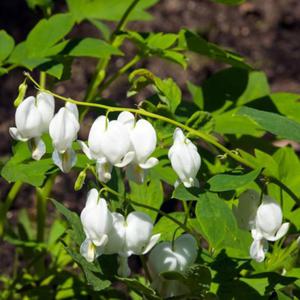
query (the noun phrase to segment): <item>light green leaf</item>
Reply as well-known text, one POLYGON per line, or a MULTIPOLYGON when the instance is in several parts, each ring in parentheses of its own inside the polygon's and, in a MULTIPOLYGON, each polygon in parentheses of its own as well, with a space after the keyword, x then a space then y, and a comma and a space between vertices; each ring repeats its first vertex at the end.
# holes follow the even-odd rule
POLYGON ((195 103, 202 111, 204 107, 204 100, 202 88, 199 86, 194 85, 192 82, 188 81, 187 84, 188 89, 192 96, 194 104, 195 103))
POLYGON ((30 57, 43 57, 47 56, 48 51, 58 42, 66 36, 71 30, 74 24, 73 18, 71 14, 57 14, 47 19, 42 19, 30 32, 27 38, 26 43, 27 50, 30 57))
POLYGON ((183 184, 179 184, 175 189, 172 194, 172 198, 174 198, 180 200, 187 201, 196 200, 196 201, 199 199, 197 195, 201 194, 200 193, 200 191, 198 188, 194 188, 186 189, 183 184))
POLYGON ((167 49, 171 47, 176 41, 177 39, 177 35, 175 34, 167 33, 169 34, 157 33, 155 34, 151 34, 146 40, 148 47, 154 49, 167 49))
MULTIPOLYGON (((102 0, 67 0, 69 10, 77 22, 80 22, 85 19, 97 19, 111 21, 119 21, 127 9, 131 4, 133 0, 112 0, 108 1, 102 0)), ((130 14, 128 18, 130 21, 135 20, 148 20, 152 17, 144 10, 154 5, 158 0, 141 0, 136 6, 130 14)))
POLYGON ((9 56, 13 49, 15 44, 14 39, 8 34, 7 34, 5 30, 0 30, 0 64, 9 56))
POLYGON ((207 240, 213 248, 220 249, 224 243, 228 244, 232 241, 236 240, 237 228, 237 223, 235 218, 232 212, 223 200, 220 199, 217 194, 206 192, 207 193, 201 194, 196 206, 196 214, 197 220, 200 226, 200 232, 202 232, 207 240))
MULTIPOLYGON (((139 184, 132 182, 130 182, 130 186, 131 190, 130 197, 133 201, 153 207, 158 209, 160 208, 163 201, 163 190, 161 182, 158 180, 152 180, 149 182, 144 182, 143 184, 139 184)), ((141 211, 146 213, 147 214, 151 217, 154 222, 158 213, 154 211, 146 208, 145 208, 133 205, 133 206, 137 211, 141 211)))
POLYGON ((66 47, 63 53, 67 52, 66 53, 71 56, 77 56, 81 57, 82 56, 100 58, 108 57, 112 55, 122 55, 122 52, 117 48, 101 40, 93 38, 83 38, 85 39, 77 40, 72 40, 66 47))
POLYGON ((209 179, 208 182, 210 185, 210 190, 214 192, 218 192, 225 191, 234 190, 238 188, 242 187, 250 183, 256 179, 260 173, 262 169, 257 169, 255 170, 245 174, 240 175, 224 174, 218 174, 209 179))
POLYGON ((45 8, 51 6, 52 4, 52 0, 26 0, 27 4, 29 7, 29 8, 34 9, 37 7, 35 6, 40 6, 41 8, 45 8))
POLYGON ((300 123, 294 121, 275 113, 268 112, 255 109, 247 107, 243 107, 238 110, 237 114, 247 116, 256 122, 266 130, 270 132, 279 137, 288 139, 300 142, 300 123))

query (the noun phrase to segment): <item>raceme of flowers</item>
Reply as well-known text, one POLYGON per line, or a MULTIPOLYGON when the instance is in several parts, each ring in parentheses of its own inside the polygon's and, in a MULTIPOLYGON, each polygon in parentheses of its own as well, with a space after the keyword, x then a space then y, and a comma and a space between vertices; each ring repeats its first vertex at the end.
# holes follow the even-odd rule
POLYGON ((289 223, 282 223, 283 217, 281 208, 277 202, 268 195, 262 195, 262 201, 260 201, 260 196, 255 190, 248 190, 240 195, 238 207, 234 207, 235 215, 241 228, 247 230, 251 230, 253 241, 250 247, 250 256, 258 262, 264 261, 266 252, 268 251, 268 241, 274 242, 282 238, 287 232, 289 228, 289 223))
POLYGON ((161 234, 152 235, 153 223, 150 217, 146 213, 134 211, 128 214, 126 218, 121 214, 109 211, 106 200, 99 197, 99 193, 95 188, 89 191, 85 207, 82 211, 80 217, 86 237, 80 248, 81 255, 85 257, 87 261, 92 262, 98 257, 103 254, 119 254, 119 265, 118 274, 121 276, 130 276, 130 270, 127 261, 131 255, 143 255, 149 252, 158 241, 161 234))
MULTIPOLYGON (((82 150, 88 158, 96 162, 96 171, 99 181, 105 183, 111 180, 112 167, 125 168, 128 179, 140 183, 144 182, 147 170, 158 164, 158 159, 152 156, 157 144, 157 137, 155 129, 150 122, 144 119, 136 120, 132 113, 125 111, 119 114, 117 120, 110 120, 105 116, 99 116, 92 125, 89 134, 87 144, 82 141, 78 141, 82 150)), ((54 115, 55 105, 54 97, 50 94, 42 92, 35 97, 31 96, 23 100, 17 108, 15 116, 16 127, 12 127, 8 130, 14 139, 28 143, 31 150, 33 159, 40 160, 47 150, 42 138, 43 134, 49 132, 54 150, 52 154, 53 163, 64 173, 68 173, 76 163, 76 153, 72 148, 72 143, 76 141, 80 126, 78 118, 78 110, 76 105, 68 102, 54 115)), ((173 135, 174 143, 170 148, 168 155, 172 166, 179 178, 175 183, 175 187, 181 182, 187 187, 198 186, 199 182, 196 177, 201 165, 201 159, 196 146, 185 136, 181 129, 176 128, 173 135)))

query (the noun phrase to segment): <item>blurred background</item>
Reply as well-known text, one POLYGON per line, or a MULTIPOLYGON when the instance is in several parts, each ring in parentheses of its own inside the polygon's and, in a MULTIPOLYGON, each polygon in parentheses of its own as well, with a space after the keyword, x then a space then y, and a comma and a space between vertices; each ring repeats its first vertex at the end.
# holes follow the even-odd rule
MULTIPOLYGON (((187 27, 198 32, 209 41, 235 51, 247 58, 248 62, 256 68, 266 72, 273 91, 295 92, 300 94, 300 0, 263 0, 249 1, 239 6, 233 7, 220 5, 207 0, 161 0, 158 4, 150 9, 154 19, 146 23, 136 22, 130 24, 129 28, 139 31, 168 32, 177 32, 182 28, 187 27)), ((146 67, 160 77, 172 76, 185 92, 185 84, 188 79, 199 85, 213 73, 225 66, 200 56, 195 57, 191 56, 191 62, 186 72, 174 64, 157 59, 153 59, 140 62, 139 67, 146 67)), ((8 134, 8 127, 14 125, 14 115, 15 109, 12 103, 17 94, 18 85, 23 81, 22 70, 17 69, 0 78, 0 99, 1 103, 0 118, 0 161, 5 161, 11 151, 12 141, 8 134)), ((43 15, 40 11, 33 11, 28 8, 25 0, 1 0, 0 5, 0 29, 4 29, 19 42, 26 38, 27 34, 43 15)), ((54 88, 57 93, 69 96, 79 100, 83 98, 85 89, 91 78, 96 62, 92 59, 79 59, 73 66, 71 79, 60 84, 54 88)), ((78 211, 83 205, 83 193, 77 192, 75 197, 73 189, 75 174, 71 172, 68 176, 58 177, 55 185, 54 196, 70 208, 78 211)), ((32 189, 24 186, 10 210, 8 216, 10 222, 16 222, 16 213, 22 208, 28 209, 33 219, 35 218, 34 197, 32 189)), ((13 273, 13 247, 0 240, 0 273, 13 273)), ((103 95, 114 99, 125 99, 128 85, 126 76, 118 81, 103 95)), ((98 36, 98 32, 90 24, 82 23, 73 30, 72 34, 79 36, 98 36)), ((117 69, 128 61, 128 57, 121 57, 114 60, 110 71, 117 69)), ((9 186, 1 177, 0 182, 0 198, 5 199, 9 186)), ((65 11, 64 1, 56 0, 55 11, 65 11)), ((129 56, 133 55, 134 49, 132 45, 127 44, 125 51, 129 56)), ((81 133, 82 138, 86 138, 87 131, 83 128, 81 133)), ((49 207, 49 223, 54 209, 49 207)), ((36 92, 30 89, 28 94, 36 92)))

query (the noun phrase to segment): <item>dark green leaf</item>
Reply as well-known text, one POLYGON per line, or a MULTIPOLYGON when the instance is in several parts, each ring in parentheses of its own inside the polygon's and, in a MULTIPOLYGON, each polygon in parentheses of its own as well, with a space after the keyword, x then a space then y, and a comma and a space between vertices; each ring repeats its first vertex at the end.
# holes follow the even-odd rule
POLYGON ((183 47, 186 46, 187 50, 195 52, 209 57, 216 60, 229 64, 233 66, 248 69, 252 69, 244 60, 241 56, 237 54, 230 51, 225 50, 218 46, 212 43, 210 43, 200 36, 190 31, 186 30, 183 32, 186 45, 182 45, 183 47))
POLYGON ((220 199, 217 194, 206 192, 205 194, 201 194, 196 206, 196 214, 197 220, 205 237, 213 248, 219 249, 226 240, 226 244, 231 240, 235 241, 237 230, 237 224, 234 216, 232 212, 223 200, 220 199))
POLYGON ((188 89, 192 96, 194 104, 195 103, 202 111, 204 107, 204 99, 203 95, 202 88, 193 84, 192 82, 188 81, 187 84, 188 89))
POLYGON ((0 64, 9 56, 13 49, 15 44, 14 39, 8 34, 7 34, 5 30, 0 30, 0 64))
POLYGON ((257 169, 255 170, 245 174, 240 175, 222 174, 218 174, 208 180, 208 182, 210 185, 210 190, 214 192, 218 192, 225 191, 234 190, 238 188, 242 187, 250 183, 255 180, 260 173, 262 169, 257 169))
POLYGON ((266 130, 280 137, 300 142, 300 123, 294 121, 282 116, 278 114, 273 113, 259 110, 247 107, 242 107, 237 114, 247 116, 255 121, 266 130))

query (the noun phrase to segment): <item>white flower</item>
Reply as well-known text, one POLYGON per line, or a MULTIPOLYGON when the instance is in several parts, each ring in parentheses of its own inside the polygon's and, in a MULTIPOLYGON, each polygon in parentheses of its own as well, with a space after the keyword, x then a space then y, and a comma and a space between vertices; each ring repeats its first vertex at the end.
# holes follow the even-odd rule
POLYGON ((289 223, 282 223, 283 216, 281 208, 275 200, 268 196, 264 195, 262 203, 258 208, 256 212, 254 228, 251 231, 253 239, 253 242, 250 248, 250 256, 259 262, 262 262, 268 249, 268 245, 267 241, 276 241, 283 237, 287 232, 289 228, 289 223))
POLYGON ((192 235, 188 234, 184 234, 178 238, 174 242, 172 249, 172 242, 163 242, 157 245, 151 252, 149 256, 148 264, 150 273, 153 280, 152 285, 163 297, 171 297, 180 295, 188 292, 187 287, 178 281, 176 280, 167 280, 158 275, 164 272, 171 271, 175 271, 181 273, 187 270, 195 261, 197 257, 198 249, 197 243, 195 239, 192 235))
POLYGON ((58 111, 50 122, 49 131, 52 141, 54 149, 52 156, 54 163, 65 173, 69 172, 71 168, 75 165, 76 161, 76 154, 72 147, 72 143, 76 140, 78 131, 79 131, 80 127, 78 120, 78 114, 77 105, 67 102, 65 106, 58 111))
POLYGON ((85 207, 82 211, 80 216, 84 231, 86 235, 86 240, 81 244, 80 251, 81 255, 85 257, 87 261, 92 262, 97 257, 103 253, 104 247, 108 241, 108 235, 112 227, 112 221, 113 219, 111 214, 107 207, 105 199, 99 197, 98 191, 95 188, 89 191, 85 207))
MULTIPOLYGON (((184 135, 181 129, 176 128, 173 136, 174 142, 169 151, 168 156, 171 162, 172 167, 177 174, 180 180, 184 185, 184 186, 188 188, 194 186, 199 186, 199 183, 196 177, 201 165, 201 158, 197 150, 197 147, 188 139, 184 135)), ((175 184, 175 188, 179 184, 178 180, 175 184)))
POLYGON ((233 207, 233 211, 236 218, 238 222, 240 228, 246 230, 250 230, 254 228, 255 226, 255 221, 257 209, 259 205, 260 201, 260 197, 259 195, 255 190, 249 189, 242 193, 239 197, 238 207, 234 206, 233 207))
POLYGON ((130 163, 134 156, 134 152, 130 150, 130 141, 127 129, 126 129, 122 123, 116 120, 110 121, 104 116, 101 116, 96 119, 91 128, 88 139, 88 148, 81 140, 80 143, 82 149, 89 159, 96 160, 96 167, 99 180, 103 182, 108 182, 111 178, 111 174, 112 166, 123 167, 130 163))
POLYGON ((129 179, 138 182, 143 182, 145 175, 145 170, 149 169, 153 167, 158 164, 158 159, 150 156, 154 151, 156 147, 157 139, 155 130, 151 123, 146 120, 142 119, 138 120, 135 124, 135 120, 134 115, 126 111, 119 114, 118 119, 127 129, 129 133, 132 151, 134 151, 134 158, 132 163, 128 166, 127 171, 127 175, 129 179))
POLYGON ((28 141, 30 147, 32 151, 32 158, 38 160, 45 154, 46 148, 44 143, 41 138, 42 134, 48 131, 49 123, 53 116, 55 103, 52 95, 43 92, 38 94, 36 98, 32 96, 25 99, 17 108, 15 116, 16 127, 11 127, 9 130, 10 134, 14 139, 22 141, 28 141))
POLYGON ((122 214, 116 213, 112 213, 113 219, 113 227, 109 235, 109 239, 104 251, 105 254, 120 254, 119 262, 120 266, 118 272, 120 276, 129 276, 130 272, 127 262, 127 258, 132 255, 143 255, 150 251, 160 238, 160 234, 152 235, 153 225, 151 218, 146 214, 142 212, 132 212, 126 217, 126 221, 122 214))

